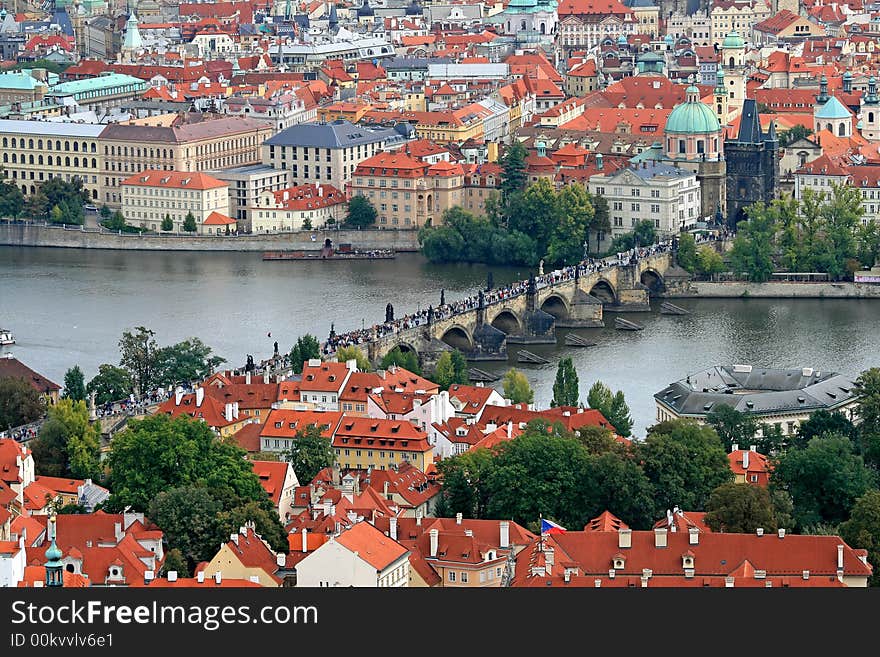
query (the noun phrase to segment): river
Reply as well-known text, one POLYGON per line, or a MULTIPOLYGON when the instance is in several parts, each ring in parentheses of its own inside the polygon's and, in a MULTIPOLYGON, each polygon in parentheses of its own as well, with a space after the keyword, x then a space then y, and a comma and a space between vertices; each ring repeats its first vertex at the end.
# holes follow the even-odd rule
MULTIPOLYGON (((391 302, 398 316, 439 302, 440 288, 445 288, 447 302, 474 294, 486 281, 487 268, 475 265, 432 265, 416 254, 400 254, 395 260, 371 261, 263 262, 259 253, 179 253, 0 247, 0 327, 13 330, 18 344, 1 348, 61 385, 65 370, 78 363, 89 380, 101 363, 118 361, 117 341, 124 330, 143 324, 154 330, 160 346, 197 335, 233 366, 243 364, 249 352, 258 360, 271 356, 273 341, 287 351, 298 336, 309 332, 326 339, 332 321, 339 333, 383 320, 386 303, 391 302)), ((559 344, 526 348, 551 359, 549 366, 514 364, 517 347, 511 348, 511 363, 477 363, 479 368, 502 373, 512 364, 525 372, 534 387, 538 406, 549 406, 558 357, 572 355, 579 375, 582 402, 595 379, 624 391, 634 419, 634 434, 641 437, 656 415, 652 395, 670 382, 710 365, 744 363, 770 367, 810 367, 856 375, 867 367, 880 365, 875 331, 880 322, 880 300, 816 299, 681 299, 674 302, 692 311, 692 315, 672 316, 652 312, 624 315, 645 324, 645 331, 629 332, 608 328, 577 331, 597 346, 572 349, 561 344, 565 330, 559 330, 559 344)), ((526 270, 492 268, 495 285, 528 277, 526 270)))

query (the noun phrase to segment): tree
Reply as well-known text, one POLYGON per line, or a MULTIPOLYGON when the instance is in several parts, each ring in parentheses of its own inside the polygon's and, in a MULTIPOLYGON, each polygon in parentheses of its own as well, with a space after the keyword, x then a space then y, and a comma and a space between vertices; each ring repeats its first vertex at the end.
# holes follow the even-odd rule
POLYGON ((88 396, 94 391, 96 404, 104 404, 121 400, 128 397, 132 390, 132 381, 129 372, 125 369, 109 364, 101 364, 95 377, 90 380, 86 388, 88 396))
POLYGON ((12 428, 33 422, 41 417, 45 411, 45 403, 38 391, 31 386, 29 382, 22 378, 0 378, 0 428, 12 428))
POLYGON ((25 206, 25 198, 18 186, 10 182, 4 180, 0 182, 0 217, 9 218, 17 220, 24 210, 25 206))
POLYGON ((196 337, 192 337, 178 343, 159 349, 156 354, 155 371, 155 377, 158 382, 173 384, 187 383, 202 380, 211 374, 225 359, 212 354, 212 349, 196 337))
POLYGON ((154 338, 155 332, 142 326, 137 326, 133 331, 125 331, 119 341, 120 357, 120 365, 128 371, 132 380, 132 385, 136 390, 138 394, 143 394, 160 384, 157 377, 158 355, 159 348, 154 338))
POLYGON ((167 578, 169 572, 176 572, 178 577, 189 577, 189 569, 187 563, 179 549, 173 548, 166 552, 162 567, 160 570, 160 576, 167 578))
POLYGON ((299 481, 305 485, 313 480, 319 471, 334 464, 336 460, 331 440, 323 436, 322 429, 315 425, 307 425, 297 431, 290 449, 285 453, 284 458, 291 463, 299 481))
POLYGON ((188 212, 184 220, 182 227, 183 231, 193 233, 197 231, 197 226, 195 217, 192 212, 188 212))
POLYGON ((302 229, 305 230, 312 230, 312 222, 310 218, 305 218, 302 223, 302 229))
POLYGON ((880 368, 875 367, 864 370, 856 380, 859 394, 858 418, 859 422, 858 441, 859 451, 865 459, 875 470, 880 468, 880 368))
POLYGON ((121 211, 118 210, 113 213, 109 219, 102 224, 106 229, 114 231, 125 231, 128 226, 124 216, 121 211))
POLYGON ((530 385, 526 375, 514 368, 508 370, 503 379, 503 387, 504 397, 511 400, 512 403, 517 404, 521 403, 530 404, 534 403, 534 392, 530 385))
POLYGON ((725 269, 724 261, 721 255, 714 249, 708 246, 702 246, 697 253, 697 265, 696 270, 699 275, 710 278, 715 274, 722 273, 725 269))
POLYGON ((812 438, 835 434, 843 436, 855 442, 859 436, 854 424, 840 412, 834 412, 823 409, 811 413, 807 420, 800 423, 797 434, 791 445, 803 450, 812 438))
POLYGON ((856 255, 861 265, 865 268, 871 268, 876 264, 880 255, 880 226, 873 221, 863 224, 859 224, 856 228, 856 240, 857 244, 856 255))
POLYGON ((166 214, 162 221, 161 230, 165 232, 169 232, 174 230, 174 224, 169 214, 166 214))
POLYGON ((67 224, 81 225, 84 221, 83 205, 91 200, 88 192, 83 187, 83 182, 77 175, 70 180, 64 180, 60 177, 53 177, 41 183, 37 194, 31 195, 32 203, 29 209, 35 218, 43 218, 53 212, 52 220, 67 224), (60 213, 53 213, 56 206, 60 213))
POLYGON ((619 435, 626 437, 630 435, 633 422, 630 414, 630 410, 625 400, 624 394, 621 390, 614 393, 602 381, 596 381, 588 392, 588 404, 590 408, 600 411, 616 430, 619 435))
POLYGON ((85 400, 86 394, 83 371, 76 365, 66 371, 64 379, 64 388, 63 397, 74 400, 85 400))
POLYGON ((152 499, 161 492, 175 487, 192 484, 200 484, 246 501, 266 499, 265 492, 245 457, 246 452, 232 441, 219 439, 202 420, 183 415, 172 419, 169 415, 159 414, 136 420, 130 420, 126 428, 115 435, 111 443, 108 459, 112 494, 105 504, 106 510, 120 510, 129 505, 135 510, 145 511, 152 499))
POLYGON ((741 412, 726 404, 720 404, 714 406, 706 417, 706 423, 715 429, 727 453, 732 452, 734 443, 746 449, 754 442, 756 433, 758 429, 758 424, 753 417, 741 412))
POLYGON ((399 346, 396 346, 382 358, 381 365, 382 369, 388 369, 392 366, 396 365, 416 374, 421 375, 421 369, 419 364, 418 355, 414 352, 408 350, 406 351, 401 350, 399 346))
POLYGON ((532 237, 517 230, 510 230, 499 223, 500 219, 494 221, 477 217, 460 207, 453 207, 444 211, 441 224, 436 226, 424 226, 420 229, 418 237, 424 256, 431 262, 477 262, 508 265, 512 264, 533 265, 537 263, 541 256, 535 241, 532 237))
POLYGON ((592 198, 582 184, 575 182, 564 186, 557 195, 558 215, 556 224, 550 235, 545 258, 551 266, 564 266, 579 263, 584 256, 584 245, 587 241, 590 228, 593 222, 595 214, 592 203, 592 198))
POLYGON ((689 272, 695 273, 697 269, 697 252, 695 240, 692 234, 685 232, 680 235, 678 243, 678 248, 676 256, 678 265, 689 272))
POLYGON ((356 360, 357 369, 363 372, 371 371, 372 367, 367 355, 357 346, 352 345, 338 348, 336 352, 337 361, 345 363, 349 360, 356 360))
POLYGON ((754 533, 758 527, 768 532, 775 532, 777 527, 769 492, 766 488, 745 483, 726 483, 713 490, 710 495, 706 508, 707 512, 704 520, 713 532, 740 533, 754 533))
POLYGON ((856 250, 855 231, 865 210, 861 202, 861 190, 853 186, 844 184, 833 184, 826 203, 821 210, 824 221, 825 247, 823 251, 824 269, 834 280, 841 280, 848 272, 847 261, 854 256, 856 250))
MULTIPOLYGON (((560 220, 561 212, 558 195, 552 183, 545 178, 541 178, 526 188, 523 192, 516 195, 516 200, 510 204, 506 211, 507 227, 511 233, 520 233, 530 236, 535 242, 535 252, 539 258, 547 254, 550 238, 560 220)), ((582 251, 582 246, 578 243, 577 249, 582 251)), ((564 244, 559 247, 565 249, 564 244)))
POLYGON ((434 372, 433 379, 441 389, 446 390, 453 384, 455 374, 452 362, 451 353, 445 350, 437 360, 434 372))
POLYGON ((442 479, 442 486, 435 511, 436 517, 451 517, 460 512, 466 518, 486 518, 490 495, 486 487, 486 481, 493 469, 495 460, 494 453, 483 447, 440 461, 438 466, 442 479))
POLYGON ((112 212, 107 205, 102 205, 99 211, 100 216, 102 221, 102 223, 111 218, 112 212))
POLYGON ((635 246, 639 247, 648 246, 655 243, 657 240, 657 235, 655 225, 653 220, 646 219, 637 223, 633 230, 634 240, 635 238, 635 246))
POLYGON ((453 384, 460 384, 464 385, 470 383, 467 360, 463 353, 457 349, 453 349, 451 355, 453 370, 453 384))
POLYGON ((311 334, 306 334, 298 338, 290 353, 290 360, 292 369, 295 374, 302 374, 304 363, 312 359, 320 359, 320 345, 316 337, 311 334))
POLYGON ((360 195, 356 195, 349 200, 348 210, 344 222, 346 226, 358 228, 366 228, 375 224, 378 214, 375 207, 367 197, 360 195))
POLYGON ((626 455, 614 450, 595 456, 590 460, 582 478, 582 496, 588 501, 584 521, 596 516, 606 510, 611 510, 620 517, 627 519, 627 523, 634 529, 648 530, 652 527, 654 519, 653 510, 653 487, 640 465, 626 455))
POLYGON ((228 534, 221 530, 218 516, 223 509, 223 504, 210 489, 202 485, 191 484, 171 488, 158 493, 150 502, 147 516, 162 529, 165 540, 171 550, 177 550, 185 562, 184 572, 190 572, 197 563, 204 561, 210 561, 217 552, 218 545, 228 539, 228 534))
POLYGON ((748 220, 737 224, 737 234, 730 255, 732 265, 735 274, 746 274, 751 282, 766 282, 770 277, 774 268, 772 257, 773 241, 776 226, 775 212, 761 201, 747 207, 748 220))
POLYGON ((280 521, 277 510, 272 505, 253 501, 238 505, 218 515, 218 521, 226 537, 252 522, 254 532, 267 542, 273 551, 286 554, 290 549, 288 541, 288 533, 280 521))
POLYGON ((813 133, 812 129, 802 125, 793 125, 790 129, 780 132, 778 136, 780 146, 784 147, 794 143, 799 140, 806 138, 813 133))
POLYGON ((864 494, 874 483, 873 475, 865 466, 862 457, 853 453, 853 445, 847 438, 834 434, 813 438, 804 449, 788 449, 774 461, 772 484, 786 491, 791 495, 794 505, 794 517, 797 528, 803 530, 820 523, 839 523, 846 519, 856 500, 864 494))
POLYGON ((100 464, 100 439, 99 426, 89 424, 89 412, 83 400, 62 399, 48 410, 47 420, 41 426, 39 435, 33 442, 31 447, 33 452, 37 473, 48 476, 99 479, 102 471, 100 464))
POLYGON ((555 381, 553 387, 553 398, 551 401, 551 406, 579 406, 579 386, 578 377, 572 360, 569 356, 560 360, 558 367, 555 381))
POLYGON ((869 581, 872 587, 880 585, 880 490, 870 490, 857 499, 848 520, 840 525, 840 535, 850 547, 868 550, 868 561, 873 567, 873 573, 869 581))
POLYGON ((526 165, 525 161, 529 151, 519 141, 515 141, 506 151, 501 159, 501 164, 503 169, 501 183, 501 191, 502 197, 506 202, 511 197, 525 188, 527 182, 526 165))
POLYGON ((636 454, 648 478, 654 485, 655 515, 663 513, 665 509, 677 506, 683 509, 704 509, 713 490, 719 486, 733 480, 726 451, 713 427, 699 425, 690 420, 674 420, 659 423, 649 428, 645 441, 635 446, 636 454))

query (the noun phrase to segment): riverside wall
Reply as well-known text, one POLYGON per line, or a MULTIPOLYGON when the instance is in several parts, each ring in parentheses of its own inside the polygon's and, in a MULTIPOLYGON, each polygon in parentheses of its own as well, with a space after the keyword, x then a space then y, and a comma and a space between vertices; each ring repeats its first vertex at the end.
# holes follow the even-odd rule
POLYGON ((818 282, 814 283, 780 282, 753 283, 744 282, 681 281, 667 286, 667 291, 663 296, 669 298, 869 298, 880 299, 880 284, 875 284, 844 282, 818 282))
POLYGON ((221 236, 194 236, 121 234, 94 228, 47 226, 43 224, 0 223, 0 246, 52 247, 121 250, 170 251, 227 251, 320 250, 326 238, 331 239, 334 245, 349 244, 356 249, 393 249, 397 251, 419 251, 417 230, 374 229, 370 230, 320 230, 278 234, 242 235, 229 237, 221 236))

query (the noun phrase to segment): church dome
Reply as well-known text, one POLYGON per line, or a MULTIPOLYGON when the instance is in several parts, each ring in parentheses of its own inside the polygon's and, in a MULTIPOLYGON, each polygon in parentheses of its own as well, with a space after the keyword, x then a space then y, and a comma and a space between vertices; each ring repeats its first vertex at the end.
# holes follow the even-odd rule
POLYGON ((356 12, 358 17, 371 17, 375 15, 374 10, 370 6, 368 0, 364 0, 363 4, 356 12))
POLYGON ((617 45, 620 46, 626 46, 629 44, 625 35, 621 34, 618 38, 617 41, 617 45))
POLYGON ((651 51, 646 51, 638 56, 637 59, 638 62, 665 62, 665 58, 661 54, 651 51))
POLYGON ((527 9, 536 8, 538 4, 538 0, 510 0, 507 6, 507 11, 514 10, 520 10, 527 9))
POLYGON ((664 39, 665 45, 670 46, 674 44, 674 37, 670 34, 668 32, 664 39))
POLYGON ((741 36, 735 31, 732 31, 727 34, 722 44, 722 48, 731 49, 744 48, 744 42, 741 36))
POLYGON ((831 96, 827 102, 823 104, 819 110, 815 114, 816 118, 837 120, 844 119, 850 119, 852 114, 835 96, 831 96))
POLYGON ((665 133, 686 134, 709 134, 719 132, 721 128, 719 121, 712 109, 699 100, 699 89, 693 85, 686 90, 687 101, 675 107, 668 117, 665 129, 665 133))

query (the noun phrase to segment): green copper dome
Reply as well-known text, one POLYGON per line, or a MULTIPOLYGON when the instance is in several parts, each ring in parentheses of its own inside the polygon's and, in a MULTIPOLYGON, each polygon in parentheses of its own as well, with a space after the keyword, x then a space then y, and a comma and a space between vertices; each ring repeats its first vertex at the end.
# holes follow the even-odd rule
POLYGON ((732 31, 728 33, 722 44, 722 48, 744 48, 744 43, 742 37, 740 37, 736 31, 732 31))
POLYGON ((665 129, 665 133, 686 134, 709 134, 719 132, 721 128, 719 121, 712 109, 705 104, 699 101, 699 91, 697 87, 691 85, 686 92, 689 100, 675 107, 668 117, 665 129))
POLYGON ((827 102, 815 113, 815 117, 821 119, 831 119, 835 120, 844 119, 850 119, 852 115, 850 111, 834 96, 831 96, 827 102))

